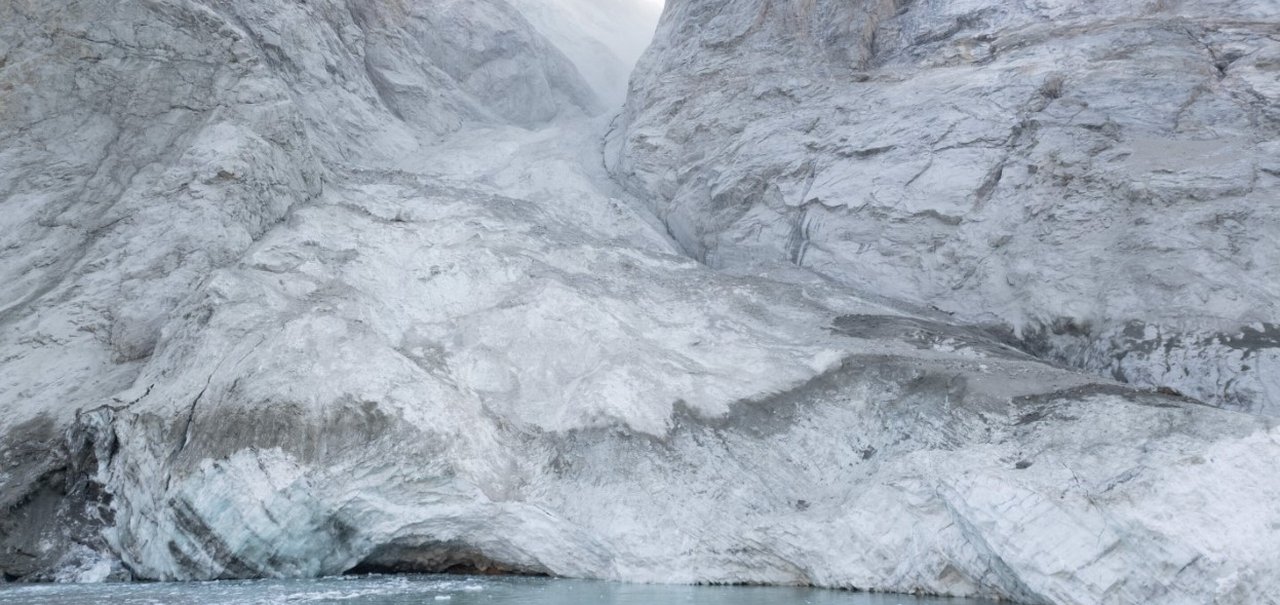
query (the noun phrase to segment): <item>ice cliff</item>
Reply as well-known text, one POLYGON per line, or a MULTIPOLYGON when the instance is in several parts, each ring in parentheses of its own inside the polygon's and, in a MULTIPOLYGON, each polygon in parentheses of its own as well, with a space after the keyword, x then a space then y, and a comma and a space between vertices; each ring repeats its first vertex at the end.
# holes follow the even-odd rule
POLYGON ((618 85, 639 45, 607 18, 615 10, 652 32, 652 9, 628 1, 380 0, 14 0, 0 3, 0 545, 6 580, 198 579, 333 574, 348 571, 498 570, 639 581, 778 583, 1000 597, 1027 603, 1268 603, 1280 592, 1280 436, 1277 426, 1277 111, 1280 35, 1275 2, 836 2, 832 0, 671 0, 615 119, 618 85))

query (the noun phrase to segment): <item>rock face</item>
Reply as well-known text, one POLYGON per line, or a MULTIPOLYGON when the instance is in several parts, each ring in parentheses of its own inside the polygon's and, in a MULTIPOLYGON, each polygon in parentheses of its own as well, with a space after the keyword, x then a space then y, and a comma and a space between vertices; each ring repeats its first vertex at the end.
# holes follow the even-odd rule
MULTIPOLYGON (((925 28, 959 5, 912 7, 883 19, 880 4, 675 2, 668 7, 658 41, 634 82, 609 154, 627 189, 609 180, 599 139, 611 127, 573 49, 560 50, 535 14, 520 1, 119 1, 0 5, 0 270, 10 285, 0 303, 0 570, 7 580, 171 580, 337 574, 346 571, 498 570, 632 581, 805 583, 833 587, 993 596, 1029 603, 1264 603, 1280 594, 1280 428, 1270 419, 1151 391, 1044 361, 1031 353, 1066 351, 1081 335, 1023 330, 1019 349, 968 318, 923 308, 908 287, 924 287, 920 274, 899 271, 895 287, 861 290, 891 269, 771 264, 768 200, 794 175, 742 186, 732 172, 786 159, 795 134, 766 109, 736 96, 746 83, 798 96, 790 117, 821 114, 816 77, 793 67, 796 31, 822 58, 815 65, 873 64, 889 22, 925 28), (711 119, 718 93, 729 119, 757 118, 779 141, 746 146, 731 162, 722 145, 734 146, 731 124, 711 119), (710 206, 662 188, 673 173, 712 183, 739 182, 710 206), (699 90, 693 79, 705 61, 758 57, 724 80, 712 69, 699 90), (728 234, 751 212, 760 217, 760 246, 728 245, 728 234)), ((921 96, 1013 75, 994 59, 984 66, 920 67, 921 96)), ((1163 316, 1137 313, 1114 337, 1139 357, 1163 316)), ((1256 328, 1218 346, 1265 359, 1269 331, 1256 328)), ((849 182, 898 191, 819 144, 812 156, 843 164, 849 182)), ((917 102, 903 90, 880 92, 881 125, 912 125, 883 99, 917 102)), ((930 232, 913 223, 896 230, 904 258, 930 232)), ((901 58, 949 47, 955 31, 928 43, 899 44, 901 58)), ((598 32, 574 17, 584 6, 549 3, 565 26, 598 32)), ((797 255, 823 257, 812 237, 797 240, 797 255)), ((815 165, 805 198, 827 195, 815 165)), ((829 95, 859 83, 828 76, 829 95)), ((1187 348, 1153 346, 1141 355, 1175 355, 1187 348)), ((917 122, 945 112, 921 101, 917 122)), ((1060 32, 1062 52, 1087 46, 1060 32)), ((930 266, 960 276, 963 260, 930 266)), ((997 297, 969 311, 1008 309, 997 297)), ((1070 268, 1070 258, 1029 260, 1070 268)))
POLYGON ((23 461, 21 472, 0 474, 0 507, 25 498, 31 477, 60 477, 66 458, 52 447, 28 447, 22 443, 54 442, 79 411, 111 402, 111 395, 130 387, 153 354, 183 302, 214 270, 239 263, 244 253, 299 206, 317 200, 330 173, 416 154, 422 140, 456 131, 466 122, 532 124, 595 105, 595 97, 567 60, 504 2, 371 3, 367 2, 7 2, 0 6, 0 171, 0 277, 7 284, 0 302, 0 405, 4 405, 3 424, 17 444, 5 455, 23 461))
POLYGON ((1037 355, 1135 384, 1170 388, 1217 406, 1280 415, 1280 205, 1280 4, 1272 0, 1185 2, 1053 0, 1015 4, 980 1, 671 0, 653 47, 637 70, 621 126, 613 136, 609 161, 615 174, 647 199, 685 250, 715 267, 746 272, 763 262, 791 262, 847 285, 946 311, 962 322, 988 324, 1037 355))

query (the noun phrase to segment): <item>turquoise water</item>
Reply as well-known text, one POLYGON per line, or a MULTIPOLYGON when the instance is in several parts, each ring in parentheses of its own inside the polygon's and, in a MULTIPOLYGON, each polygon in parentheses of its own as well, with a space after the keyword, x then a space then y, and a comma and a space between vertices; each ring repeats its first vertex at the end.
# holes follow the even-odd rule
POLYGON ((326 605, 495 605, 508 604, 535 605, 793 605, 989 605, 987 601, 927 598, 797 588, 656 586, 539 578, 440 576, 349 576, 314 580, 277 580, 176 583, 72 585, 0 585, 0 603, 19 605, 326 605))

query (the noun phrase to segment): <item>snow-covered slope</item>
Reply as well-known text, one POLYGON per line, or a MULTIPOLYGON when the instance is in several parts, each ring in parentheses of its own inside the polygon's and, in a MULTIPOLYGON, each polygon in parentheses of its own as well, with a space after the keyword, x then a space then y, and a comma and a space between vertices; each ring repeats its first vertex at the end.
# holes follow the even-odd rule
POLYGON ((715 267, 747 272, 763 262, 791 262, 855 287, 945 311, 961 321, 990 324, 1037 354, 1144 386, 1167 387, 1223 407, 1280 415, 1280 113, 1280 4, 1272 0, 1161 1, 890 1, 672 0, 650 53, 641 62, 609 159, 615 173, 647 198, 686 250, 715 267))
MULTIPOLYGON (((6 279, 0 341, 0 572, 19 580, 186 579, 459 569, 530 571, 635 581, 792 583, 1010 598, 1029 603, 1265 603, 1280 591, 1280 427, 1265 417, 1222 410, 1045 363, 951 317, 785 265, 722 273, 685 256, 649 206, 611 181, 601 160, 610 121, 571 59, 514 6, 503 1, 125 1, 0 4, 0 186, 5 222, 0 268, 6 279)), ((697 27, 695 2, 672 4, 663 28, 697 27)), ((792 17, 769 9, 749 22, 786 34, 792 17)), ((639 78, 632 83, 631 104, 652 98, 639 78)), ((625 135, 633 153, 639 117, 632 114, 625 135)), ((850 31, 822 31, 814 39, 842 41, 850 31)))

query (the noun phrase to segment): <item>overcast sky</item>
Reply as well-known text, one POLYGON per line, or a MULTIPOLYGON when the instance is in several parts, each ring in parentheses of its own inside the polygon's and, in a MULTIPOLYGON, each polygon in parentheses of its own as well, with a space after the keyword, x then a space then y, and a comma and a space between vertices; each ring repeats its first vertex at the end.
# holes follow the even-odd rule
POLYGON ((608 104, 618 104, 625 93, 627 78, 636 60, 652 38, 664 0, 508 0, 575 63, 579 71, 608 104))

